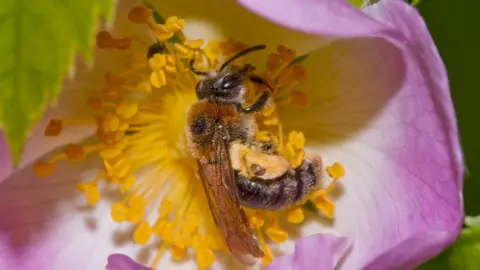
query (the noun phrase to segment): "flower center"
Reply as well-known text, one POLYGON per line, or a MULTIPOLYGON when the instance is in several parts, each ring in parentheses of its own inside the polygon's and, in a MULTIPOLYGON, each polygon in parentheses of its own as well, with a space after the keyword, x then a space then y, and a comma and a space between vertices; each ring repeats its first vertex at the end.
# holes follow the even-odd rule
MULTIPOLYGON (((115 38, 105 30, 97 35, 97 47, 111 50, 119 50, 129 55, 129 60, 120 72, 105 73, 106 87, 98 95, 90 97, 87 102, 95 115, 93 119, 52 119, 44 132, 46 136, 56 136, 67 126, 88 122, 97 126, 96 143, 89 145, 72 144, 46 161, 41 161, 34 165, 34 173, 40 177, 52 175, 54 171, 54 163, 60 160, 80 161, 90 154, 98 154, 102 160, 101 170, 93 180, 77 185, 77 189, 83 193, 88 204, 96 205, 101 198, 100 181, 104 182, 122 195, 122 199, 111 203, 111 216, 115 222, 129 222, 136 227, 132 238, 137 244, 144 245, 151 243, 153 238, 159 240, 157 255, 150 263, 155 268, 162 254, 168 249, 176 260, 184 259, 189 248, 194 250, 199 268, 207 268, 215 262, 214 251, 228 251, 221 236, 212 219, 202 184, 198 177, 195 160, 187 153, 185 130, 187 109, 196 100, 195 88, 199 79, 187 66, 193 60, 197 70, 215 69, 231 56, 247 47, 231 39, 219 42, 212 41, 203 47, 204 40, 187 40, 181 32, 186 21, 172 16, 163 23, 153 21, 152 11, 143 7, 136 7, 128 15, 131 22, 148 25, 156 40, 151 42, 130 38, 115 38)), ((304 149, 306 140, 302 132, 294 131, 285 134, 278 117, 277 107, 289 104, 294 104, 301 107, 308 106, 308 100, 303 92, 296 90, 297 85, 305 78, 306 72, 293 51, 284 46, 279 46, 276 52, 268 56, 265 72, 258 74, 272 87, 274 103, 255 115, 256 128, 255 139, 261 141, 270 141, 293 169, 298 168, 306 157, 304 149)), ((284 219, 291 223, 300 224, 305 219, 304 204, 312 204, 329 218, 333 217, 334 205, 327 197, 337 180, 345 174, 343 168, 338 162, 325 170, 332 179, 325 189, 316 188, 300 203, 279 211, 270 211, 246 209, 246 214, 265 254, 262 261, 267 265, 273 258, 266 236, 272 241, 280 243, 287 240, 289 234, 279 226, 279 220, 284 219)), ((262 94, 262 89, 252 86, 246 97, 246 103, 253 102, 262 94)), ((239 65, 245 61, 241 58, 231 63, 239 65)), ((255 172, 262 172, 263 168, 255 167, 255 172)))

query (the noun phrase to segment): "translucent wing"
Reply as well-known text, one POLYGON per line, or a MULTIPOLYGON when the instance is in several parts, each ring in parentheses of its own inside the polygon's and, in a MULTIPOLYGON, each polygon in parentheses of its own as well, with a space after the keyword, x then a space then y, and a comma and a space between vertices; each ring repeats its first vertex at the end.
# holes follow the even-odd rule
POLYGON ((253 266, 256 262, 255 258, 261 257, 265 255, 260 248, 257 240, 252 233, 247 219, 245 213, 241 207, 233 171, 231 165, 226 143, 220 136, 215 136, 213 145, 215 156, 215 161, 211 163, 206 163, 198 161, 199 175, 202 180, 212 216, 223 237, 228 248, 236 257, 239 261, 248 266, 253 266))

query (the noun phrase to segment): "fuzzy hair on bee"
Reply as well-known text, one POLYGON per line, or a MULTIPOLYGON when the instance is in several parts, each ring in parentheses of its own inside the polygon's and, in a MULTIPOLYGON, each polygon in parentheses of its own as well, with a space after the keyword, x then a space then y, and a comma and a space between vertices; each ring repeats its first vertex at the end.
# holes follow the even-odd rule
POLYGON ((189 110, 187 114, 187 123, 186 127, 187 141, 187 146, 192 157, 203 162, 214 162, 215 158, 215 154, 212 143, 215 136, 220 133, 224 140, 229 144, 234 141, 248 141, 253 137, 255 130, 255 126, 254 119, 251 115, 239 113, 235 108, 229 105, 212 103, 207 100, 194 103, 189 110))
POLYGON ((263 79, 252 73, 253 66, 247 65, 242 68, 228 66, 233 60, 252 51, 264 49, 264 45, 252 47, 241 52, 224 63, 216 72, 206 72, 195 70, 193 62, 189 62, 192 72, 202 77, 196 87, 196 94, 198 99, 189 109, 187 113, 187 123, 185 128, 189 153, 197 161, 198 175, 202 182, 209 207, 213 219, 225 241, 226 246, 239 261, 248 266, 254 265, 258 259, 264 255, 259 243, 251 230, 249 222, 242 207, 229 152, 229 148, 232 142, 237 141, 247 142, 252 140, 255 128, 254 113, 260 111, 269 101, 271 95, 267 92, 263 93, 261 97, 248 107, 243 108, 245 95, 249 89, 247 82, 268 85, 263 79))

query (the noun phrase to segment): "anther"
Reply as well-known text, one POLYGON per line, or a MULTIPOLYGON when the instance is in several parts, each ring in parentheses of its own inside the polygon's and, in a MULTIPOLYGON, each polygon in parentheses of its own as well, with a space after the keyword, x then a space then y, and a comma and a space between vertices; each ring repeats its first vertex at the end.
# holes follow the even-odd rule
POLYGON ((287 219, 290 223, 297 224, 302 223, 305 217, 303 211, 300 206, 295 206, 287 211, 287 219))
POLYGON ((279 228, 275 226, 276 227, 269 227, 266 231, 266 233, 272 241, 279 243, 285 242, 288 238, 288 234, 286 231, 279 228))
POLYGON ((54 165, 48 162, 43 162, 39 161, 41 162, 37 162, 33 167, 34 174, 38 177, 45 177, 53 175, 54 171, 54 165))
POLYGON ((157 88, 160 88, 166 85, 167 83, 167 79, 166 74, 164 70, 160 70, 158 71, 152 72, 150 76, 150 82, 152 85, 153 86, 157 88))
POLYGON ((121 184, 120 190, 123 194, 124 193, 131 189, 135 184, 135 177, 132 175, 128 175, 123 181, 121 184))
POLYGON ((293 91, 291 95, 290 99, 292 103, 301 107, 307 107, 308 105, 308 98, 306 94, 300 91, 293 91))
POLYGON ((92 205, 92 206, 97 204, 100 199, 100 193, 97 187, 94 183, 80 183, 82 184, 77 184, 76 188, 83 193, 88 204, 92 205))
POLYGON ((86 153, 84 147, 80 145, 75 144, 71 144, 66 148, 64 152, 68 160, 73 161, 80 161, 85 159, 86 155, 86 153))
POLYGON ((295 80, 300 81, 304 80, 306 77, 306 71, 302 64, 296 63, 292 65, 293 69, 293 78, 294 76, 295 80))
POLYGON ((277 51, 280 55, 283 61, 286 62, 290 63, 295 57, 296 53, 294 50, 290 49, 283 45, 279 45, 277 48, 277 51))
POLYGON ((63 125, 61 120, 55 119, 51 119, 48 124, 44 132, 44 135, 47 136, 56 136, 62 131, 63 125))
POLYGON ((276 68, 280 65, 281 59, 280 55, 275 53, 270 53, 272 54, 269 54, 267 59, 266 66, 268 70, 273 72, 276 68))
POLYGON ((345 173, 345 169, 344 168, 340 163, 336 162, 331 166, 327 167, 327 169, 326 170, 328 175, 332 178, 336 179, 344 177, 345 173))
POLYGON ((303 132, 291 131, 289 134, 289 140, 292 144, 292 145, 296 150, 300 150, 304 148, 306 140, 304 135, 303 132))
POLYGON ((150 21, 153 13, 154 12, 150 9, 146 8, 142 6, 137 6, 139 7, 132 8, 128 14, 128 17, 131 22, 136 23, 146 23, 150 21))
POLYGON ((146 221, 142 221, 135 231, 133 237, 136 243, 143 245, 147 244, 152 234, 153 230, 150 226, 146 221))
POLYGON ((262 249, 265 254, 265 256, 261 259, 263 264, 266 265, 270 264, 271 263, 273 259, 273 255, 269 246, 265 245, 262 249))
POLYGON ((109 32, 105 31, 101 31, 97 33, 96 37, 96 41, 97 47, 102 49, 107 48, 111 48, 114 46, 113 39, 112 35, 109 32))
POLYGON ((317 209, 319 210, 329 218, 332 218, 335 210, 335 206, 332 201, 331 201, 326 197, 326 193, 324 191, 323 193, 316 195, 314 199, 312 199, 317 209))
POLYGON ((124 204, 117 203, 116 204, 112 204, 111 209, 111 215, 114 221, 117 222, 121 222, 127 220, 128 214, 129 213, 128 208, 123 205, 124 204))
POLYGON ((136 114, 138 110, 138 105, 136 104, 137 103, 124 101, 117 107, 117 114, 121 116, 122 118, 127 119, 131 118, 132 117, 136 114))
POLYGON ((172 244, 171 251, 172 257, 176 260, 180 260, 184 258, 186 254, 186 249, 184 246, 176 244, 174 244, 173 246, 172 244))

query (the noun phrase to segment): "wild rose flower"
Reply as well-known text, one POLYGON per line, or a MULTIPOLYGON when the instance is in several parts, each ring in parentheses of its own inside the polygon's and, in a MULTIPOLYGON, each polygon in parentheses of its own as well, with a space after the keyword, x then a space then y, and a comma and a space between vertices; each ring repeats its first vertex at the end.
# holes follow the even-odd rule
MULTIPOLYGON (((441 251, 458 237, 463 217, 461 195, 463 174, 462 159, 445 69, 425 26, 417 12, 400 0, 385 0, 359 11, 343 1, 319 0, 239 0, 241 5, 261 17, 256 16, 232 2, 224 1, 197 6, 192 3, 158 4, 156 8, 164 14, 175 15, 164 25, 149 25, 153 33, 160 40, 169 38, 183 27, 186 41, 170 48, 186 59, 194 58, 202 51, 212 62, 220 55, 228 56, 245 45, 229 40, 222 44, 214 41, 230 37, 248 44, 266 43, 270 48, 285 44, 300 54, 311 53, 307 59, 293 68, 287 63, 294 56, 282 46, 262 64, 260 54, 250 59, 257 67, 266 66, 266 76, 271 78, 276 90, 286 96, 277 96, 277 110, 260 115, 261 124, 278 127, 286 136, 285 149, 296 147, 288 159, 294 164, 305 143, 308 150, 319 151, 325 165, 338 164, 326 169, 335 180, 344 167, 346 173, 336 187, 325 195, 330 180, 326 177, 321 181, 325 188, 315 192, 310 199, 327 217, 335 213, 332 221, 313 215, 297 206, 280 213, 248 212, 252 225, 260 228, 258 236, 265 251, 270 246, 288 252, 269 264, 272 269, 410 269, 441 251), (212 46, 201 47, 199 37, 212 46), (298 231, 288 235, 287 226, 298 231), (283 226, 279 221, 289 221, 291 225, 283 226), (300 235, 306 237, 293 243, 300 235)), ((97 130, 96 139, 80 144, 69 145, 35 162, 34 169, 37 175, 54 175, 40 181, 28 167, 12 175, 1 186, 1 206, 0 269, 101 269, 110 253, 107 269, 142 269, 140 265, 120 253, 157 268, 207 266, 217 260, 211 251, 223 248, 209 217, 199 182, 194 182, 194 168, 186 155, 182 141, 185 109, 194 100, 193 83, 177 74, 176 58, 157 56, 145 61, 145 45, 137 35, 141 29, 121 21, 138 2, 119 7, 117 29, 130 30, 129 40, 103 31, 98 37, 99 46, 114 54, 113 60, 98 56, 98 65, 89 78, 107 81, 101 91, 96 84, 72 84, 77 91, 67 88, 57 110, 47 114, 47 135, 57 135, 49 138, 32 137, 23 165, 67 141, 77 143, 97 130), (113 113, 98 117, 83 128, 86 111, 71 95, 84 95, 89 107, 97 112, 106 109, 113 113), (148 97, 144 102, 126 102, 124 94, 129 91, 148 97), (75 196, 75 186, 84 193, 84 198, 75 196), (196 258, 189 259, 188 247, 192 247, 196 258), (173 264, 168 257, 187 260, 173 264), (127 58, 120 58, 125 49, 130 53, 127 58), (132 232, 126 221, 136 224, 132 232), (122 136, 116 131, 127 131, 129 136, 122 136), (161 219, 168 214, 179 219, 161 219), (72 165, 65 160, 84 162, 72 165), (86 202, 96 207, 82 207, 86 202), (152 240, 163 240, 157 246, 152 240)), ((144 12, 129 18, 135 22, 142 21, 144 12)), ((265 264, 278 254, 266 252, 265 264)))

